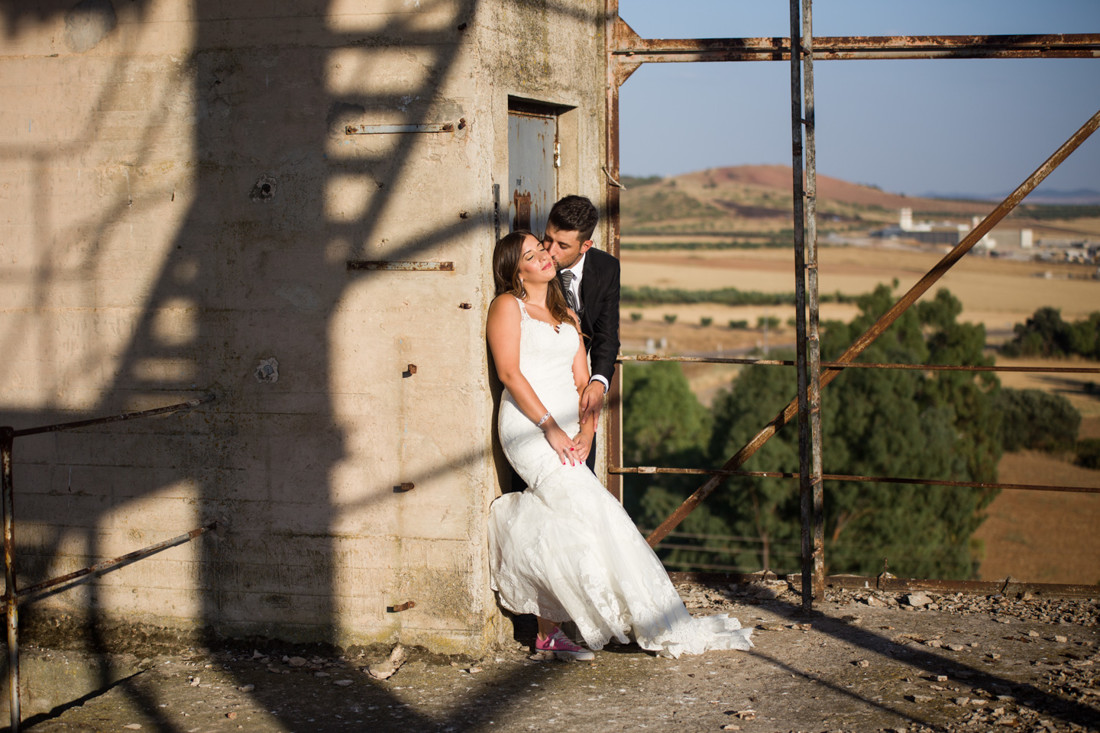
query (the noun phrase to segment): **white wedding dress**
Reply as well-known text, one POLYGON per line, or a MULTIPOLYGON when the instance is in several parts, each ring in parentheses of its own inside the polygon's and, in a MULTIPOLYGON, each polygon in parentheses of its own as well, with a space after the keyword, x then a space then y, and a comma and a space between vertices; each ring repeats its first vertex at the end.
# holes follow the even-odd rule
MULTIPOLYGON (((640 647, 671 657, 717 649, 749 649, 751 630, 741 628, 738 620, 725 614, 694 619, 687 611, 661 563, 621 506, 583 463, 564 467, 538 427, 521 412, 506 389, 499 412, 499 435, 506 456, 528 487, 525 491, 508 493, 496 499, 490 507, 489 533, 492 582, 503 606, 516 614, 534 614, 555 622, 573 621, 588 646, 597 651, 613 638, 625 644, 631 635, 640 647)), ((521 303, 520 369, 561 428, 571 436, 578 432, 578 395, 572 377, 572 364, 580 336, 569 323, 557 328, 529 316, 521 303)))

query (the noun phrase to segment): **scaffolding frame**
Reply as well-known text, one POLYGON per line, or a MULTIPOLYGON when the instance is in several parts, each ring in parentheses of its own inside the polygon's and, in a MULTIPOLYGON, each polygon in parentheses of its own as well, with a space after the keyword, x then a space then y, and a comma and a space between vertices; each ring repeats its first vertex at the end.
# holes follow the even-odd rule
MULTIPOLYGON (((853 364, 855 359, 1100 126, 1100 110, 1010 194, 834 362, 820 362, 816 197, 816 170, 814 60, 861 59, 1100 58, 1100 34, 814 37, 812 23, 812 0, 790 0, 790 37, 774 38, 643 39, 618 15, 619 0, 605 0, 607 89, 606 94, 606 194, 610 250, 618 256, 621 236, 620 213, 619 88, 644 63, 767 61, 789 61, 790 76, 793 215, 794 220, 797 396, 717 471, 698 470, 710 478, 646 538, 654 548, 730 475, 779 476, 798 479, 800 489, 802 610, 810 611, 814 599, 824 596, 823 480, 833 479, 1021 489, 1100 492, 1100 488, 1088 488, 954 482, 884 477, 823 475, 820 430, 820 390, 846 368, 874 368, 967 369, 971 367, 931 367, 927 365, 853 364), (793 475, 737 470, 781 427, 798 414, 800 471, 793 475)), ((609 488, 621 497, 619 477, 625 473, 693 472, 622 466, 621 400, 617 391, 612 394, 609 463, 609 488)), ((893 580, 894 586, 973 591, 974 581, 893 580)), ((1095 587, 1026 583, 1028 588, 1074 594, 1096 594, 1095 587)), ((791 365, 789 361, 667 357, 663 360, 791 365)), ((1083 371, 1100 374, 1100 369, 1047 368, 1040 371, 1083 371)))

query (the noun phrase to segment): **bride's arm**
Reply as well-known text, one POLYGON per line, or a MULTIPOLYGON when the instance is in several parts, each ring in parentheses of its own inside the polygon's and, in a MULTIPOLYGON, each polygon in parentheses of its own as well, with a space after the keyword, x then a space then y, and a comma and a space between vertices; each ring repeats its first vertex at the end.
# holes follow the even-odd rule
POLYGON ((498 377, 510 393, 522 413, 542 430, 548 442, 558 455, 563 463, 574 463, 574 443, 564 431, 558 426, 553 417, 548 411, 520 370, 520 315, 518 302, 510 294, 497 297, 490 306, 487 322, 487 338, 498 377))

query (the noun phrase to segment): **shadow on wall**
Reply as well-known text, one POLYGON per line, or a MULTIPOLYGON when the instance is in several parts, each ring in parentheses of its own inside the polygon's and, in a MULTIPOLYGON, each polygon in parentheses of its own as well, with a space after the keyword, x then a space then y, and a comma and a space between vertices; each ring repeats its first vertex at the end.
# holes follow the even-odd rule
MULTIPOLYGON (((348 273, 345 261, 370 254, 419 149, 417 135, 399 135, 350 155, 334 154, 347 124, 375 112, 400 125, 439 117, 443 82, 452 73, 464 30, 477 11, 478 0, 435 3, 426 22, 418 12, 380 14, 370 29, 335 30, 327 1, 293 3, 282 17, 270 2, 119 0, 0 0, 6 36, 16 42, 63 18, 64 33, 54 36, 59 64, 72 65, 70 84, 99 85, 90 102, 77 110, 62 86, 45 90, 54 99, 37 103, 38 129, 0 145, 0 160, 25 170, 35 194, 21 237, 30 238, 34 264, 0 274, 37 308, 33 317, 0 324, 0 352, 33 341, 33 357, 0 372, 8 378, 33 369, 34 408, 4 406, 3 423, 23 428, 72 419, 72 411, 95 416, 179 402, 213 390, 218 402, 192 413, 22 439, 16 443, 17 519, 26 530, 19 547, 21 585, 139 547, 213 520, 220 528, 179 554, 157 556, 159 581, 142 588, 146 608, 163 608, 163 616, 199 616, 210 632, 254 633, 339 643, 336 617, 357 603, 345 587, 348 548, 336 545, 340 518, 331 483, 349 454, 331 338, 340 302, 353 283, 386 298, 386 273, 348 273), (338 69, 355 50, 417 54, 425 62, 412 83, 338 84, 369 69, 338 69), (358 195, 353 213, 331 211, 330 193, 344 182, 358 195), (194 38, 161 40, 155 35, 190 13, 194 38), (76 212, 65 207, 66 197, 96 185, 96 207, 76 212), (196 585, 195 612, 171 606, 196 585), (112 533, 121 518, 131 530, 112 533), (180 54, 161 49, 177 42, 180 54)), ((384 259, 417 259, 485 224, 475 217, 441 224, 429 208, 423 222, 410 222, 409 244, 385 248, 384 259)), ((107 652, 105 607, 117 607, 121 590, 108 576, 69 590, 66 605, 81 609, 93 647, 107 652)), ((359 377, 376 382, 377 370, 402 357, 391 334, 382 350, 363 343, 359 377)), ((364 387, 359 415, 393 407, 364 387)), ((352 582, 372 584, 369 560, 353 558, 352 582)), ((392 486, 367 491, 356 506, 393 499, 392 486)), ((381 335, 380 324, 367 323, 360 333, 381 335)), ((158 706, 128 687, 153 715, 158 706)), ((461 467, 436 464, 437 474, 461 467)))

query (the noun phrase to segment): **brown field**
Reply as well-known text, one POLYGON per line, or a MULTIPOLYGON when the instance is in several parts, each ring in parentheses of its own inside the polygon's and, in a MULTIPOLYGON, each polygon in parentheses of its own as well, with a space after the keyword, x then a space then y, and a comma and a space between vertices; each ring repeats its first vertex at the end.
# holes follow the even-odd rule
MULTIPOLYGON (((984 545, 984 557, 980 570, 980 580, 995 580, 1010 577, 1027 582, 1095 584, 1100 582, 1100 494, 1013 490, 1003 490, 987 510, 987 519, 974 536, 984 545)), ((1081 468, 1043 453, 1027 451, 1004 455, 999 465, 999 478, 1003 483, 1100 487, 1100 472, 1081 468)))
MULTIPOLYGON (((963 304, 963 320, 984 323, 989 331, 1003 330, 1033 314, 1041 306, 1059 307, 1065 320, 1077 320, 1100 308, 1100 279, 1091 279, 1095 266, 1022 262, 984 257, 968 256, 954 266, 932 289, 948 288, 963 304)), ((704 290, 733 287, 743 290, 776 293, 794 292, 793 260, 789 250, 763 249, 740 252, 702 251, 623 252, 623 285, 704 290)), ((896 278, 900 297, 942 258, 941 252, 863 247, 822 247, 819 254, 819 293, 868 293, 881 283, 890 284, 896 278)), ((729 320, 749 318, 753 324, 762 309, 721 307, 698 305, 690 306, 659 306, 637 310, 656 321, 666 313, 677 313, 680 320, 698 323, 698 315, 712 315, 716 324, 725 325, 729 320)), ((825 304, 821 308, 822 318, 843 318, 855 311, 825 304)), ((794 309, 771 308, 785 322, 794 309)))
MULTIPOLYGON (((1100 583, 1100 494, 1005 490, 988 509, 988 518, 976 535, 985 550, 979 577, 986 579, 1014 578, 1028 582, 1100 583)), ((932 289, 946 287, 963 303, 962 321, 984 323, 992 344, 1007 338, 1014 324, 1025 320, 1041 306, 1060 308, 1064 320, 1077 320, 1100 308, 1100 280, 1089 279, 1095 267, 1009 261, 984 257, 966 257, 932 289)), ((662 353, 685 355, 794 344, 794 330, 785 324, 794 316, 794 307, 695 305, 623 306, 622 313, 623 353, 640 353, 649 340, 666 342, 662 353), (729 320, 747 320, 752 328, 760 316, 778 317, 783 325, 765 335, 758 330, 731 330, 729 320), (677 315, 673 325, 664 321, 665 314, 677 315), (702 317, 712 318, 712 326, 701 327, 702 317), (632 321, 630 313, 642 313, 641 321, 632 321)), ((736 288, 766 292, 793 292, 793 265, 789 251, 766 249, 735 252, 705 251, 623 252, 623 285, 692 289, 736 288)), ((898 297, 939 261, 942 253, 883 248, 827 247, 820 251, 820 291, 859 294, 898 278, 898 297)), ((1006 455, 998 468, 1003 483, 1100 487, 1100 471, 1089 471, 1047 454, 1028 452, 1006 455)), ((1008 387, 1041 389, 1065 395, 1083 415, 1080 437, 1100 437, 1100 398, 1086 391, 1086 384, 1100 382, 1100 375, 1000 373, 1001 383, 1008 387)), ((706 403, 736 376, 737 366, 685 365, 685 371, 695 392, 706 403)), ((822 320, 850 320, 857 308, 848 305, 824 304, 820 310, 822 320)), ((1000 364, 1043 366, 1052 362, 997 360, 1000 364)), ((1100 363, 1077 361, 1052 363, 1097 368, 1100 363)))

